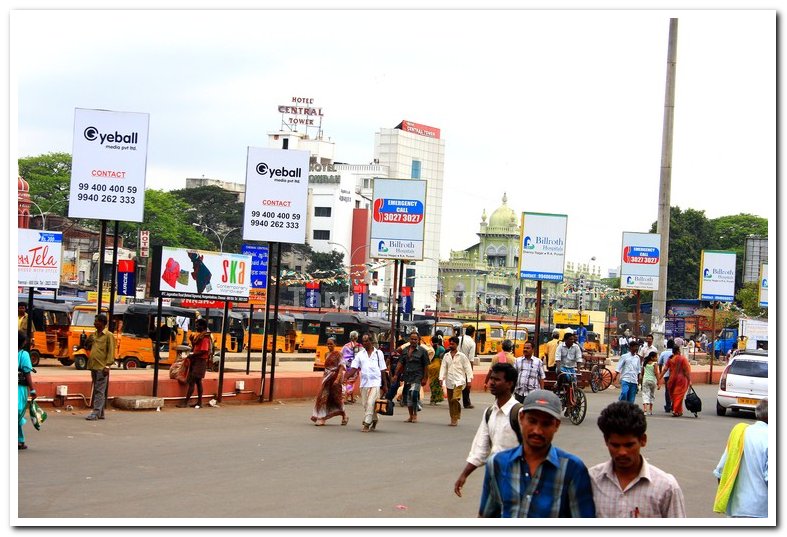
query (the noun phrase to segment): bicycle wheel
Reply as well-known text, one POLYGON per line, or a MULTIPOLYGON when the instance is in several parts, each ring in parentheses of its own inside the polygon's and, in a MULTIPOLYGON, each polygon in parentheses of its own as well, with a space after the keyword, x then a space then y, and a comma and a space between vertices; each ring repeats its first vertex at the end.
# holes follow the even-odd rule
POLYGON ((604 367, 600 367, 599 370, 600 383, 599 384, 599 391, 607 390, 612 383, 612 373, 608 368, 604 367))
POLYGON ((582 423, 586 415, 587 409, 587 401, 584 392, 580 389, 576 389, 574 393, 575 404, 569 409, 569 419, 573 424, 578 425, 582 423))
POLYGON ((590 386, 593 393, 596 393, 601 390, 600 386, 601 384, 601 380, 599 370, 599 365, 594 365, 591 369, 590 382, 590 386))

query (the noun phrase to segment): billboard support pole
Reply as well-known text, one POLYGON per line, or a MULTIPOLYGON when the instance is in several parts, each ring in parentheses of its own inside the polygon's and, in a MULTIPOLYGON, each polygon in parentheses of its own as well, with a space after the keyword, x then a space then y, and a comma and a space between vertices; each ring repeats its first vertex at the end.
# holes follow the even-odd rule
POLYGON ((99 254, 97 274, 97 295, 96 314, 101 313, 103 294, 103 267, 105 258, 106 236, 106 232, 107 220, 101 220, 101 228, 99 240, 99 254))
POLYGON ((269 397, 269 401, 273 401, 275 377, 276 359, 278 332, 278 322, 279 300, 280 287, 281 263, 281 242, 277 242, 276 259, 276 278, 274 304, 273 335, 271 358, 271 373, 269 397))
MULTIPOLYGON (((250 342, 251 338, 251 325, 252 325, 254 305, 250 303, 249 308, 249 343, 247 346, 247 356, 246 371, 246 375, 250 375, 251 348, 250 342)), ((244 338, 242 336, 241 341, 241 348, 242 350, 243 342, 244 338)))
POLYGON ((400 319, 403 308, 402 289, 403 284, 404 266, 404 260, 399 260, 399 269, 397 292, 397 298, 396 321, 396 334, 400 333, 401 327, 400 319))
MULTIPOLYGON (((635 328, 634 332, 635 336, 639 337, 641 335, 640 331, 641 321, 641 302, 640 291, 638 288, 636 291, 636 299, 635 322, 635 328)), ((581 323, 581 317, 580 320, 581 323)))
MULTIPOLYGON (((263 340, 261 352, 262 359, 261 366, 261 376, 260 393, 258 402, 264 402, 264 397, 265 379, 267 367, 267 346, 269 325, 268 321, 270 309, 271 285, 270 270, 267 281, 267 287, 266 302, 263 323, 263 340)), ((251 314, 249 322, 249 349, 251 346, 252 338, 253 314, 251 314)), ((269 254, 273 252, 273 242, 268 242, 269 254)))
POLYGON ((112 326, 114 311, 114 306, 116 295, 116 278, 118 263, 117 257, 118 253, 118 243, 119 221, 115 220, 114 224, 113 247, 113 257, 111 277, 109 302, 108 309, 108 325, 113 332, 112 326))
POLYGON ((519 287, 515 291, 516 312, 515 316, 514 331, 513 352, 516 358, 516 350, 518 331, 518 322, 521 300, 521 293, 523 280, 520 277, 519 283, 519 287))
POLYGON ((153 397, 157 396, 159 366, 160 358, 160 349, 161 327, 162 305, 162 298, 159 293, 157 304, 156 327, 156 332, 154 351, 154 356, 153 389, 153 397))
MULTIPOLYGON (((226 333, 229 302, 225 300, 222 320, 221 341, 220 360, 218 384, 216 398, 217 402, 221 404, 222 398, 225 365, 226 341, 226 333)), ((212 360, 212 355, 208 359, 212 360)))
POLYGON ((394 260, 393 271, 393 280, 392 284, 391 295, 394 300, 389 300, 390 306, 390 314, 389 318, 391 323, 390 340, 390 352, 392 356, 396 346, 396 321, 398 317, 398 299, 398 295, 394 295, 394 291, 397 287, 398 267, 399 260, 394 260))
POLYGON ((538 279, 536 287, 536 301, 535 324, 534 347, 538 353, 539 345, 540 334, 541 312, 542 283, 542 281, 538 279))
POLYGON ((715 345, 716 323, 716 310, 718 306, 718 302, 714 300, 711 304, 712 314, 711 324, 712 328, 711 334, 710 357, 710 366, 709 373, 708 384, 713 384, 713 363, 715 356, 715 345))

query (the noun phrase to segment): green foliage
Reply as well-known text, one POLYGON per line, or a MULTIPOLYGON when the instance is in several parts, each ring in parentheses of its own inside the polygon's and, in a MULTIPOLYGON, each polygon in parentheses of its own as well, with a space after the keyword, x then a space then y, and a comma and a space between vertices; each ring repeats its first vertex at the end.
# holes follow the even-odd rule
POLYGON ((29 183, 31 200, 40 206, 42 212, 52 213, 64 216, 68 215, 68 200, 70 189, 72 158, 68 153, 50 153, 33 157, 18 158, 18 173, 29 183))
POLYGON ((151 189, 147 189, 146 196, 143 227, 150 231, 150 246, 161 245, 177 248, 187 248, 212 249, 212 242, 196 228, 192 226, 188 219, 188 204, 179 197, 167 192, 151 189))
POLYGON ((750 282, 743 285, 736 295, 736 300, 746 315, 750 317, 758 317, 767 315, 767 312, 759 306, 759 282, 750 282))
POLYGON ((210 249, 217 251, 222 247, 224 252, 241 253, 242 237, 243 204, 239 203, 236 195, 217 186, 206 186, 195 188, 174 190, 170 193, 184 202, 187 207, 185 216, 187 224, 205 236, 212 245, 210 249), (192 224, 208 227, 196 227, 192 224))
POLYGON ((332 278, 336 278, 337 281, 333 283, 324 281, 321 286, 321 291, 343 292, 347 292, 347 272, 344 266, 344 254, 336 251, 332 251, 327 253, 313 252, 307 270, 308 273, 312 274, 315 278, 323 280, 332 278))

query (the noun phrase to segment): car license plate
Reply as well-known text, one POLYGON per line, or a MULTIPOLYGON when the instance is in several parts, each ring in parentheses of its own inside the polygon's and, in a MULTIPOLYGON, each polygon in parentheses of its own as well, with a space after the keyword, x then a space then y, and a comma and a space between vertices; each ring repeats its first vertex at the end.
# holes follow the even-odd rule
POLYGON ((757 405, 759 401, 755 399, 743 398, 737 398, 737 403, 740 404, 753 405, 757 405))

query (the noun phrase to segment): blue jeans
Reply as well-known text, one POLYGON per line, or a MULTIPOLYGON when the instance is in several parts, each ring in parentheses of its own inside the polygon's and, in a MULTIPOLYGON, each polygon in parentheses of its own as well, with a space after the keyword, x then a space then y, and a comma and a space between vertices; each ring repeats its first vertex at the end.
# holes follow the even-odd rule
POLYGON ((627 381, 621 381, 621 391, 619 397, 619 401, 627 401, 631 403, 635 403, 636 399, 637 389, 637 384, 635 381, 634 383, 627 381))

